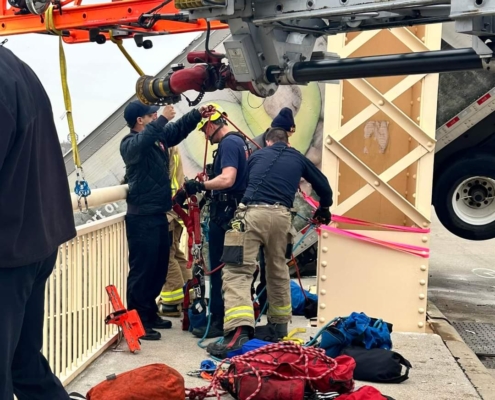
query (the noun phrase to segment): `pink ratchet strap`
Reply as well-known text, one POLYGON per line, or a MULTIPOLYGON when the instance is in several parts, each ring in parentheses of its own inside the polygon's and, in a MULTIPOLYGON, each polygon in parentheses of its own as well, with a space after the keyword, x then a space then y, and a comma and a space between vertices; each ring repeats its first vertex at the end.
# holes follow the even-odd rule
MULTIPOLYGON (((320 225, 317 229, 318 233, 321 234, 321 230, 323 230, 355 239, 383 246, 395 250, 424 258, 429 258, 429 248, 404 244, 403 243, 391 242, 373 238, 368 236, 342 229, 324 225, 320 225)), ((389 230, 402 232, 419 233, 425 234, 430 232, 429 228, 408 227, 370 222, 352 218, 335 215, 332 215, 332 222, 349 224, 353 225, 377 227, 389 230)), ((311 205, 315 210, 320 204, 315 200, 301 191, 303 197, 309 205, 311 205)))

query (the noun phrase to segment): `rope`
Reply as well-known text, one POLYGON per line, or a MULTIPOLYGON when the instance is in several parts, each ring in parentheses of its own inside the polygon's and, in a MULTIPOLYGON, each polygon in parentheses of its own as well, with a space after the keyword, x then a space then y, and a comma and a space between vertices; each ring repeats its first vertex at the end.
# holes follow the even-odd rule
POLYGON ((72 110, 72 105, 67 76, 67 66, 62 37, 64 33, 60 30, 56 29, 53 18, 53 5, 51 5, 45 12, 45 26, 47 31, 55 35, 59 36, 59 60, 62 86, 67 119, 68 123, 70 141, 71 141, 74 162, 76 169, 76 179, 74 191, 78 198, 78 206, 80 211, 83 212, 80 200, 84 197, 87 213, 88 209, 87 195, 88 196, 92 193, 87 182, 84 177, 84 174, 79 155, 77 141, 77 136, 75 132, 72 110))
POLYGON ((110 40, 117 45, 120 50, 132 66, 140 76, 144 76, 145 74, 144 73, 132 57, 127 51, 124 47, 123 44, 122 39, 116 39, 113 34, 113 30, 110 30, 109 33, 110 40))
POLYGON ((218 366, 209 385, 204 387, 191 389, 186 389, 186 399, 193 400, 201 400, 210 397, 215 397, 219 400, 221 395, 225 394, 221 385, 221 380, 227 380, 231 385, 235 385, 234 379, 254 374, 258 381, 257 389, 245 400, 251 400, 262 390, 262 379, 267 379, 267 377, 275 377, 282 380, 294 380, 294 379, 307 381, 310 387, 313 387, 312 382, 323 379, 328 375, 335 371, 338 366, 337 362, 326 355, 323 349, 312 347, 306 347, 295 344, 291 342, 282 342, 264 346, 255 350, 248 352, 243 355, 236 356, 230 359, 230 364, 243 364, 246 368, 246 372, 237 374, 232 371, 226 373, 222 373, 222 365, 228 360, 223 360, 218 366), (256 358, 257 355, 269 353, 274 351, 281 351, 285 353, 291 353, 301 356, 293 363, 301 366, 305 373, 304 375, 288 376, 276 372, 276 368, 280 363, 275 359, 272 361, 256 358), (315 359, 319 359, 329 366, 324 372, 317 376, 310 376, 309 370, 309 366, 315 359), (265 369, 259 368, 255 368, 249 363, 254 362, 258 364, 263 364, 270 367, 265 369))

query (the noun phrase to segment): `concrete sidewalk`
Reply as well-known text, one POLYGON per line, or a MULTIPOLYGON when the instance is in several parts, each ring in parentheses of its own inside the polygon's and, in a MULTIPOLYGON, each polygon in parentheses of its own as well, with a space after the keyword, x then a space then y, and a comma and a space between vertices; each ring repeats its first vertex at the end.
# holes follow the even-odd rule
MULTIPOLYGON (((357 381, 356 386, 368 385, 375 386, 383 393, 397 400, 452 400, 457 399, 472 400, 481 398, 459 366, 454 358, 439 336, 435 334, 414 334, 392 333, 394 350, 401 354, 410 361, 413 367, 410 371, 408 380, 400 384, 371 384, 357 381)), ((101 356, 66 389, 85 395, 89 389, 104 380, 106 376, 113 373, 117 374, 152 363, 164 363, 176 369, 184 376, 187 388, 206 386, 208 382, 198 378, 187 376, 187 372, 198 369, 201 361, 207 359, 208 354, 197 345, 197 339, 190 334, 181 330, 180 319, 174 317, 172 330, 162 330, 162 340, 155 342, 142 342, 142 351, 138 354, 131 354, 124 341, 120 346, 121 352, 115 352, 110 349, 101 356)), ((305 317, 294 317, 290 329, 301 327, 308 329, 306 333, 297 336, 309 341, 310 335, 314 335, 319 329, 310 327, 305 317)), ((229 395, 223 399, 231 399, 229 395)), ((266 323, 263 317, 262 324, 266 323)))

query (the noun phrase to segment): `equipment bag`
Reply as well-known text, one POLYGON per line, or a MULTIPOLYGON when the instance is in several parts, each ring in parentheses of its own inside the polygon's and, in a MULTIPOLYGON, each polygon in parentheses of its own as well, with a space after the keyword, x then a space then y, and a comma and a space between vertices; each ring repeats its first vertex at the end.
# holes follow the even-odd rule
POLYGON ((354 387, 353 374, 355 363, 351 357, 345 356, 338 357, 334 360, 324 355, 323 350, 312 347, 304 347, 288 342, 282 342, 277 344, 271 344, 237 357, 230 358, 230 366, 227 372, 219 378, 221 386, 237 400, 303 400, 307 389, 324 393, 331 392, 346 393, 351 391, 354 387))
POLYGON ((376 389, 370 386, 364 386, 351 393, 341 395, 335 398, 335 400, 394 400, 393 398, 383 395, 376 389))
POLYGON ((346 347, 352 345, 365 347, 366 349, 379 348, 390 350, 392 346, 390 333, 392 332, 392 324, 384 322, 380 319, 369 318, 366 314, 353 312, 349 317, 339 319, 322 332, 320 347, 326 349, 326 354, 330 357, 336 357, 346 347))
POLYGON ((400 383, 408 379, 409 370, 413 366, 403 356, 393 351, 382 349, 372 349, 368 350, 364 348, 351 346, 344 349, 342 354, 352 357, 356 363, 356 367, 354 373, 354 379, 371 382, 384 383, 400 383), (407 369, 402 376, 402 365, 407 369))
POLYGON ((185 400, 185 388, 184 379, 181 374, 174 369, 164 364, 151 364, 117 375, 110 375, 107 379, 91 389, 87 394, 87 400, 108 400, 112 399, 125 400, 148 400, 152 399, 185 400))

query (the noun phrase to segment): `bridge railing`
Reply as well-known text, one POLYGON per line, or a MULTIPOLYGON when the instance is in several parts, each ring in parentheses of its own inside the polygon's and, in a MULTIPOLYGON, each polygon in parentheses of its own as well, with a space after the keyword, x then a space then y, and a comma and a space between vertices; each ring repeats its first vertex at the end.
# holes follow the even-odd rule
MULTIPOLYGON (((116 286, 125 305, 126 281, 128 269, 128 252, 124 217, 122 213, 77 227, 77 236, 59 247, 55 268, 47 283, 45 302, 44 340, 42 352, 47 358, 52 369, 65 385, 71 381, 116 340, 118 331, 115 325, 105 325, 104 318, 112 312, 105 286, 112 284, 116 286)), ((91 207, 100 206, 111 202, 125 199, 127 192, 127 185, 94 190, 88 199, 91 207)), ((78 210, 77 198, 73 197, 73 209, 78 210)))

